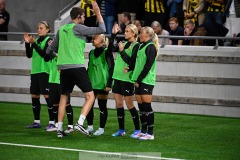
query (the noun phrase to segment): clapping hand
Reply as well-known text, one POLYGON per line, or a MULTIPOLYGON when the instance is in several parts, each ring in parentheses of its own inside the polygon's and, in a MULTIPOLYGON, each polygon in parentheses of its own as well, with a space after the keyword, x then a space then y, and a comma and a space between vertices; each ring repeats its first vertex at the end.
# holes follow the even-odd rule
POLYGON ((29 43, 33 44, 35 42, 35 38, 31 35, 30 37, 26 31, 24 34, 24 39, 25 43, 29 43))
POLYGON ((124 45, 122 41, 121 41, 118 43, 119 49, 120 52, 124 50, 124 45))
POLYGON ((29 39, 30 39, 27 32, 24 32, 24 38, 23 36, 25 43, 29 43, 29 39))
POLYGON ((129 67, 125 67, 127 68, 124 68, 124 73, 127 73, 129 69, 129 67))

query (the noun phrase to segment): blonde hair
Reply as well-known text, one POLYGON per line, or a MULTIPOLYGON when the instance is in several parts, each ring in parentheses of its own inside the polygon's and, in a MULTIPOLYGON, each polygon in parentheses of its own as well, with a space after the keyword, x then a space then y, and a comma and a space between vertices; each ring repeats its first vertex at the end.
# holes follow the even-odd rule
POLYGON ((136 41, 138 37, 138 27, 137 29, 136 25, 132 24, 130 24, 126 26, 126 28, 130 28, 131 30, 134 34, 134 37, 136 41))
POLYGON ((136 26, 142 26, 141 22, 138 20, 133 20, 132 24, 134 24, 136 26))
POLYGON ((106 38, 104 34, 95 34, 97 35, 93 35, 93 39, 94 39, 98 37, 100 37, 102 40, 103 45, 106 47, 108 47, 109 43, 109 41, 107 37, 106 38))
POLYGON ((38 25, 41 24, 45 25, 46 29, 50 30, 47 32, 50 33, 51 31, 51 29, 47 21, 41 21, 41 23, 40 21, 38 25))
POLYGON ((159 53, 158 51, 159 49, 159 45, 158 41, 159 41, 158 37, 156 33, 154 33, 154 31, 151 27, 147 26, 145 28, 144 26, 141 30, 141 31, 144 30, 149 36, 151 40, 154 44, 156 48, 157 53, 157 57, 159 53))

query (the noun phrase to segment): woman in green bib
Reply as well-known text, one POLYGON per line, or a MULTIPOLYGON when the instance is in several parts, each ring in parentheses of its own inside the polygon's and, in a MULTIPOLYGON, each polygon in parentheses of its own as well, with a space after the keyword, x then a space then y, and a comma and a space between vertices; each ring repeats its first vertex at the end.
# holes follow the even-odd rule
POLYGON ((95 99, 97 98, 98 100, 98 104, 100 112, 100 125, 99 129, 94 132, 93 125, 94 113, 93 109, 94 103, 86 118, 88 123, 88 127, 87 129, 89 133, 92 133, 97 136, 104 134, 104 130, 106 123, 108 115, 107 104, 108 94, 112 87, 112 77, 114 65, 114 61, 112 52, 111 48, 112 47, 108 48, 108 39, 103 35, 105 34, 97 34, 99 35, 94 35, 92 39, 92 43, 95 48, 96 49, 91 50, 89 54, 88 73, 92 86, 95 97, 95 99))
POLYGON ((45 21, 41 21, 38 25, 37 32, 38 30, 38 35, 39 37, 35 39, 33 36, 29 36, 28 33, 24 33, 24 38, 26 51, 26 55, 28 58, 32 58, 31 77, 30 94, 31 92, 32 98, 32 108, 34 116, 34 123, 26 127, 29 128, 41 128, 40 119, 40 112, 41 108, 40 99, 40 95, 43 95, 46 101, 48 106, 49 120, 49 124, 47 128, 46 129, 47 131, 51 130, 55 127, 54 122, 54 118, 53 114, 52 105, 49 101, 49 88, 48 84, 49 72, 49 63, 44 61, 44 58, 46 54, 46 50, 51 39, 47 34, 50 32, 50 28, 47 22, 45 21))
MULTIPOLYGON (((132 76, 132 79, 135 83, 135 96, 138 103, 139 108, 140 112, 140 119, 142 126, 141 133, 140 133, 135 137, 141 140, 153 140, 154 138, 153 132, 154 124, 154 113, 151 106, 153 89, 156 82, 156 58, 158 51, 159 46, 158 39, 157 35, 156 35, 151 27, 143 27, 140 32, 140 36, 139 36, 141 44, 138 51, 135 65, 132 76)), ((130 67, 129 71, 130 69, 131 71, 131 65, 130 67)))
MULTIPOLYGON (((60 72, 58 71, 57 64, 57 54, 51 55, 47 54, 44 58, 45 62, 49 62, 50 64, 49 81, 49 99, 51 103, 52 105, 53 103, 53 111, 55 123, 56 128, 55 126, 54 128, 47 130, 50 131, 57 131, 58 123, 58 113, 59 105, 61 94, 61 90, 62 90, 60 82, 60 72)), ((73 126, 73 110, 70 101, 70 96, 69 94, 66 106, 66 113, 68 121, 68 126, 64 133, 69 134, 73 132, 74 131, 73 126)))
MULTIPOLYGON (((116 58, 114 70, 113 75, 114 83, 112 91, 114 93, 114 97, 116 102, 117 114, 119 126, 119 130, 115 133, 111 135, 115 137, 119 136, 123 136, 126 134, 124 126, 124 120, 125 116, 124 111, 124 101, 125 99, 125 103, 131 114, 135 129, 131 135, 129 136, 134 139, 136 135, 140 132, 139 119, 138 113, 134 105, 133 101, 134 87, 134 83, 131 79, 132 72, 124 73, 124 68, 128 67, 132 63, 135 61, 137 52, 138 50, 139 44, 137 41, 138 34, 138 30, 136 26, 134 24, 130 24, 126 26, 125 32, 125 36, 126 42, 119 42, 118 46, 116 48, 118 49, 118 53, 116 58)), ((116 24, 113 28, 113 35, 114 37, 119 30, 119 26, 116 24)))

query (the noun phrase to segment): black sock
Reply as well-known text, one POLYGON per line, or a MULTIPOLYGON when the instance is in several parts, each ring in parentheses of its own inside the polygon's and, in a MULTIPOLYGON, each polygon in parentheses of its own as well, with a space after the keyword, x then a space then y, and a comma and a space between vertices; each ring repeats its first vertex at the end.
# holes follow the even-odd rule
POLYGON ((93 107, 94 109, 93 105, 94 107, 94 103, 90 110, 87 116, 86 115, 87 124, 89 125, 93 125, 94 114, 93 107))
POLYGON ((140 115, 141 119, 140 117, 142 126, 141 132, 143 133, 146 133, 147 131, 147 114, 146 116, 147 111, 146 111, 148 106, 146 102, 145 104, 144 101, 141 105, 140 109, 139 107, 140 111, 140 115))
POLYGON ((73 125, 73 110, 71 105, 69 104, 70 105, 66 106, 66 112, 68 120, 68 125, 73 125))
POLYGON ((119 129, 124 130, 124 120, 125 114, 123 106, 122 108, 117 108, 117 114, 119 126, 119 129))
POLYGON ((143 123, 143 113, 142 115, 143 109, 142 104, 138 103, 139 112, 139 116, 141 124, 143 123))
POLYGON ((34 120, 40 120, 40 111, 41 109, 40 98, 32 98, 32 108, 34 116, 34 120))
POLYGON ((135 130, 140 130, 139 121, 139 117, 138 112, 134 106, 133 108, 129 110, 131 114, 135 128, 135 130))
POLYGON ((53 105, 50 101, 49 98, 45 98, 48 108, 49 120, 50 121, 54 121, 53 107, 53 105))
POLYGON ((55 123, 58 123, 58 110, 59 106, 57 105, 53 105, 53 111, 55 123))
POLYGON ((106 123, 108 115, 107 104, 107 99, 98 99, 98 103, 100 112, 100 128, 105 128, 106 123))
POLYGON ((148 132, 149 134, 153 134, 154 122, 154 113, 152 109, 151 103, 145 103, 146 105, 145 112, 146 110, 147 120, 148 132))

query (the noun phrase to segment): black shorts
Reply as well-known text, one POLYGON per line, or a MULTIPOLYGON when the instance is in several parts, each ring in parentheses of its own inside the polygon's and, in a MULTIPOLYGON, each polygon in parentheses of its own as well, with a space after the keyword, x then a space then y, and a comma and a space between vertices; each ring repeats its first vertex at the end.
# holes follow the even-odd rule
POLYGON ((79 68, 73 68, 62 70, 61 69, 60 76, 60 80, 62 88, 62 94, 68 94, 72 93, 74 86, 76 85, 81 89, 83 93, 90 92, 92 91, 92 88, 90 80, 88 76, 88 74, 84 66, 79 68))
MULTIPOLYGON (((49 83, 49 99, 52 105, 53 104, 59 104, 61 95, 61 85, 59 84, 53 83, 49 83)), ((70 95, 69 93, 67 104, 70 104, 70 95)))
POLYGON ((108 95, 110 93, 105 91, 106 90, 93 89, 93 91, 96 98, 96 95, 100 94, 101 95, 108 95))
POLYGON ((114 82, 112 90, 113 93, 118 94, 125 96, 132 96, 134 93, 134 83, 127 82, 119 80, 115 80, 114 78, 114 82))
POLYGON ((154 86, 155 85, 150 85, 142 83, 140 83, 138 89, 136 86, 135 89, 135 94, 138 95, 152 95, 153 90, 154 86))
POLYGON ((48 82, 49 78, 49 74, 45 73, 38 73, 36 74, 31 74, 31 78, 30 91, 31 94, 40 95, 38 94, 47 95, 49 94, 49 87, 48 82))

